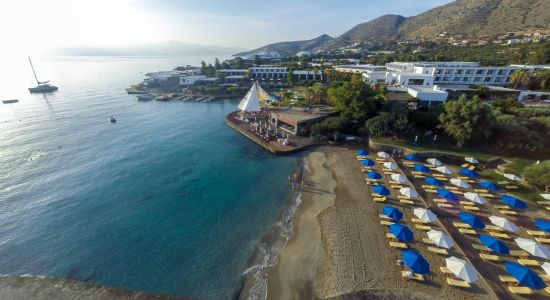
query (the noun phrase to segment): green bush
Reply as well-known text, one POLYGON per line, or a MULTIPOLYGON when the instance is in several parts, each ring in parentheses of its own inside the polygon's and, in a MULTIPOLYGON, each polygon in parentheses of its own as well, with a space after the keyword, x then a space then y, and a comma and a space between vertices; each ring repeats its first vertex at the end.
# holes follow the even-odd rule
POLYGON ((546 190, 550 188, 550 160, 547 160, 539 164, 535 164, 525 169, 523 175, 526 180, 531 184, 535 185, 537 187, 542 190, 546 190))

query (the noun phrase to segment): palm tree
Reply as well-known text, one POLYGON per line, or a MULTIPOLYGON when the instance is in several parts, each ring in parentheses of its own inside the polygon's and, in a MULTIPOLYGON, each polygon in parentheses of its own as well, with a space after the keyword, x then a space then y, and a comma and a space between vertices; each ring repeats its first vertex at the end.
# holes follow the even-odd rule
POLYGON ((511 76, 510 81, 511 86, 515 89, 516 89, 520 88, 529 84, 530 78, 529 74, 524 70, 519 70, 514 72, 511 76))
POLYGON ((542 90, 550 90, 550 70, 537 70, 536 72, 535 70, 534 76, 538 79, 539 87, 542 90))

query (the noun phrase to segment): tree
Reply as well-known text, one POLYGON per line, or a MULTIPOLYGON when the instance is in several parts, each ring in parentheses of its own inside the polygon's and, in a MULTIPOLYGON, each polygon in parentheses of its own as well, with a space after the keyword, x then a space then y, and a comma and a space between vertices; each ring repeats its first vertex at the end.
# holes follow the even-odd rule
POLYGON ((539 189, 547 191, 550 189, 550 160, 543 161, 544 162, 527 167, 524 171, 523 175, 526 181, 538 187, 539 189))
POLYGON ((258 66, 262 65, 262 58, 261 60, 260 56, 256 55, 254 57, 254 63, 257 67, 258 66))
POLYGON ((480 138, 489 138, 492 132, 491 130, 494 123, 494 118, 491 106, 480 102, 479 98, 476 96, 470 101, 463 95, 456 101, 447 102, 444 106, 445 112, 438 117, 441 123, 438 127, 443 130, 450 136, 456 139, 458 147, 463 147, 468 141, 480 138))
POLYGON ((288 69, 287 76, 287 82, 289 86, 293 85, 296 81, 294 76, 293 75, 293 69, 288 69))
POLYGON ((238 69, 243 69, 245 65, 245 64, 244 60, 240 57, 236 57, 234 60, 234 67, 238 69))
POLYGON ((201 66, 200 70, 201 74, 205 75, 204 74, 206 73, 206 69, 207 67, 205 62, 203 61, 201 61, 201 66))
POLYGON ((375 115, 376 107, 374 100, 377 94, 373 89, 359 78, 360 79, 352 79, 352 81, 340 82, 328 89, 328 96, 333 105, 338 113, 355 124, 356 128, 365 123, 366 120, 375 115))
POLYGON ((222 67, 219 59, 217 58, 215 58, 215 63, 214 65, 216 70, 220 70, 222 67))
POLYGON ((545 90, 550 90, 550 70, 544 70, 540 69, 542 70, 536 70, 533 74, 535 78, 537 78, 538 85, 538 89, 545 90))
POLYGON ((499 109, 501 113, 507 114, 511 113, 513 109, 522 108, 523 106, 521 103, 514 99, 498 99, 493 102, 493 107, 499 109))
POLYGON ((550 63, 550 43, 547 42, 539 46, 538 48, 535 52, 532 59, 531 63, 536 64, 545 64, 550 63))
POLYGON ((513 73, 510 78, 510 83, 512 87, 512 88, 517 89, 528 85, 529 83, 530 77, 528 73, 524 70, 518 70, 513 73))
POLYGON ((409 118, 409 111, 407 103, 394 102, 390 102, 383 107, 388 111, 383 112, 378 116, 370 119, 364 124, 372 136, 401 136, 410 132, 412 127, 409 118))

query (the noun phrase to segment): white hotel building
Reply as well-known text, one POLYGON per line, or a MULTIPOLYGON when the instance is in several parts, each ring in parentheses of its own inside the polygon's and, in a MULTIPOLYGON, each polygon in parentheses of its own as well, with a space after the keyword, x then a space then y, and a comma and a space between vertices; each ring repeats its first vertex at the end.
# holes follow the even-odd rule
POLYGON ((288 69, 285 67, 276 67, 272 65, 260 65, 262 66, 252 67, 248 70, 252 73, 251 74, 252 79, 257 80, 286 80, 288 75, 288 69))

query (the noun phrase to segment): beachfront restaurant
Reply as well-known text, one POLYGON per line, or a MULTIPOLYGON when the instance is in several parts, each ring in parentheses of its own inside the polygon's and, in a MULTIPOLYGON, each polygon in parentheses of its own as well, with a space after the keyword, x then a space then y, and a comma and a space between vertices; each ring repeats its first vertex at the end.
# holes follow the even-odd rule
POLYGON ((285 132, 289 133, 296 136, 307 136, 310 134, 312 126, 323 121, 329 117, 334 116, 336 113, 332 107, 321 105, 312 105, 314 106, 300 107, 296 106, 277 109, 271 109, 269 113, 269 123, 285 132))

